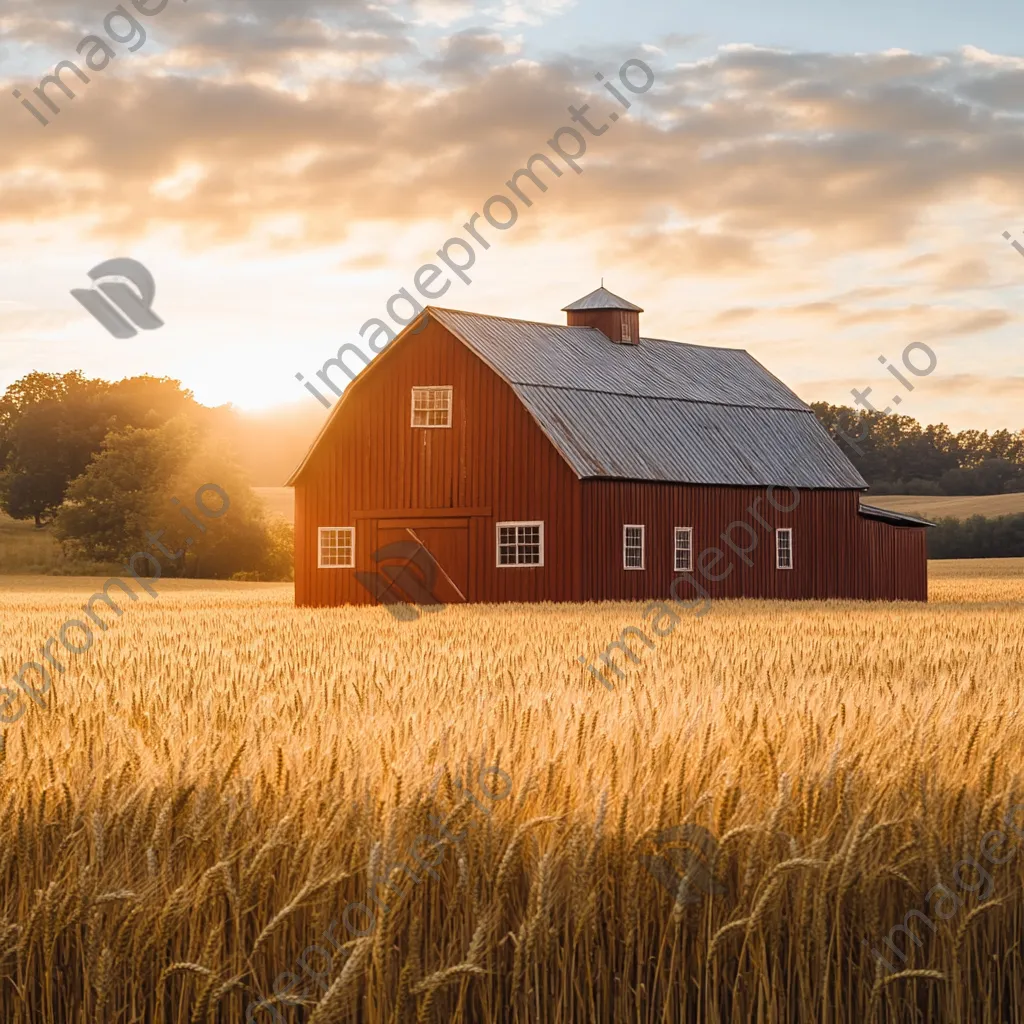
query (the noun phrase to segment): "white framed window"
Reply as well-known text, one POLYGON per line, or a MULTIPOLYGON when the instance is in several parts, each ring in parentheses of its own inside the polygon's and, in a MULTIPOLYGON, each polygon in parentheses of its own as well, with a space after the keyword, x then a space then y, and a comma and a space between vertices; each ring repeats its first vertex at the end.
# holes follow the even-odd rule
POLYGON ((355 527, 318 527, 318 568, 354 568, 355 527))
POLYGON ((412 403, 411 426, 429 428, 450 428, 452 424, 452 386, 412 387, 412 403))
POLYGON ((693 572, 692 527, 674 527, 674 571, 679 572, 693 572))
POLYGON ((544 566, 544 525, 543 521, 516 521, 496 523, 496 567, 529 566, 544 566))
POLYGON ((630 524, 623 526, 623 569, 641 570, 645 568, 645 525, 630 524))
POLYGON ((776 563, 777 569, 792 569, 793 565, 792 528, 780 528, 776 530, 776 563))
POLYGON ((623 314, 621 320, 621 340, 631 342, 632 340, 630 319, 627 314, 623 314))

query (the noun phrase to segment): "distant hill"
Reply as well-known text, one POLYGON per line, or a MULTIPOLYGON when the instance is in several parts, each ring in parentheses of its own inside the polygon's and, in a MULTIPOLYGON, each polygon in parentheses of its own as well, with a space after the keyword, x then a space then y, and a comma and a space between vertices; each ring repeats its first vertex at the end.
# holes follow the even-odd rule
POLYGON ((300 462, 321 428, 328 414, 327 410, 310 400, 257 412, 248 412, 229 407, 230 411, 220 422, 219 431, 231 447, 238 462, 256 488, 282 487, 300 462))
POLYGON ((1024 492, 973 496, 862 495, 862 503, 909 514, 916 514, 933 521, 940 518, 949 517, 964 519, 974 515, 980 515, 991 518, 1006 515, 1024 513, 1024 492))
POLYGON ((290 523, 294 523, 294 490, 290 487, 283 486, 279 487, 254 487, 253 490, 264 503, 270 514, 280 516, 290 523))

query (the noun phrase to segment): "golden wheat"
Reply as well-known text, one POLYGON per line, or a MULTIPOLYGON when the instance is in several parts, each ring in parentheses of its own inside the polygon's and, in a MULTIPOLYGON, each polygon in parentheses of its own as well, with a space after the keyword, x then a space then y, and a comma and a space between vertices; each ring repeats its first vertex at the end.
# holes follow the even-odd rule
MULTIPOLYGON (((1024 578, 958 573, 933 581, 931 606, 722 601, 640 652, 609 692, 581 665, 642 619, 642 605, 458 607, 399 623, 381 609, 293 609, 290 586, 168 584, 126 609, 85 655, 68 657, 45 700, 5 730, 0 748, 0 1019, 16 1024, 237 1022, 251 1019, 379 1024, 568 1022, 1017 1020, 1024 1018, 1024 976, 1020 956, 1024 851, 995 866, 983 891, 957 890, 953 871, 1024 797, 1024 578), (662 886, 647 866, 663 831, 687 823, 718 839, 710 894, 694 888, 695 871, 662 886), (491 800, 478 783, 494 765, 513 780, 509 796, 491 800), (902 960, 882 940, 915 909, 932 919, 909 923, 920 944, 897 934, 902 960), (939 917, 924 898, 938 884, 948 889, 950 913, 939 917)), ((95 581, 17 580, 0 594, 0 668, 6 681, 95 590, 95 581)))

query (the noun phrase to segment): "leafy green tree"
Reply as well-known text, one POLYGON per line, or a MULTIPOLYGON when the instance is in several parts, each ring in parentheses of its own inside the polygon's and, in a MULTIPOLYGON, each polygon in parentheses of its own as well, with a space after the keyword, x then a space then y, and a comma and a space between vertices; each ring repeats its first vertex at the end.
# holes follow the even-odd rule
POLYGON ((0 509, 15 519, 33 518, 38 528, 61 505, 68 482, 83 471, 102 440, 106 428, 97 420, 96 403, 101 400, 105 386, 103 382, 86 380, 77 370, 63 375, 34 373, 10 386, 0 402, 0 509))
POLYGON ((151 548, 147 536, 170 497, 166 492, 168 480, 178 471, 183 458, 182 449, 194 440, 194 431, 179 420, 161 427, 149 428, 129 428, 109 434, 99 453, 68 488, 66 502, 56 517, 54 533, 70 556, 104 562, 129 559, 135 552, 151 548))
POLYGON ((964 520, 948 517, 939 520, 935 528, 927 531, 928 554, 930 558, 943 559, 956 559, 1024 556, 1024 513, 991 518, 975 515, 964 520))
POLYGON ((208 413, 177 380, 142 376, 113 383, 85 378, 79 370, 63 374, 32 373, 11 385, 0 400, 0 509, 15 519, 34 518, 37 528, 60 507, 70 482, 82 474, 110 431, 134 427, 154 427, 182 415, 200 423, 208 413))
POLYGON ((1024 489, 1024 432, 964 430, 956 434, 944 423, 923 427, 910 417, 813 402, 811 407, 821 423, 843 449, 875 493, 954 494, 988 494, 1024 489))
POLYGON ((55 533, 70 556, 88 560, 125 562, 138 552, 148 552, 160 565, 160 575, 227 579, 238 573, 259 574, 262 579, 284 579, 290 576, 291 544, 277 525, 268 521, 264 508, 235 464, 223 452, 220 444, 182 416, 158 427, 125 429, 111 433, 85 472, 70 485, 65 505, 56 518, 55 533))

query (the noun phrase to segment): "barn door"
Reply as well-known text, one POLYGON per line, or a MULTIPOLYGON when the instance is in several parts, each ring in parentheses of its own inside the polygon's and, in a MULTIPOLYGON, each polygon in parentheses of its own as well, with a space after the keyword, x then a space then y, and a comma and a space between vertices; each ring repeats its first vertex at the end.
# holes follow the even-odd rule
MULTIPOLYGON (((463 603, 469 599, 469 528, 467 519, 418 519, 414 520, 382 520, 378 522, 377 535, 378 550, 399 542, 413 545, 412 550, 423 553, 421 558, 414 556, 415 570, 419 578, 421 568, 426 575, 430 591, 437 600, 444 604, 463 603)), ((396 587, 401 588, 403 577, 399 574, 394 577, 396 587)))

